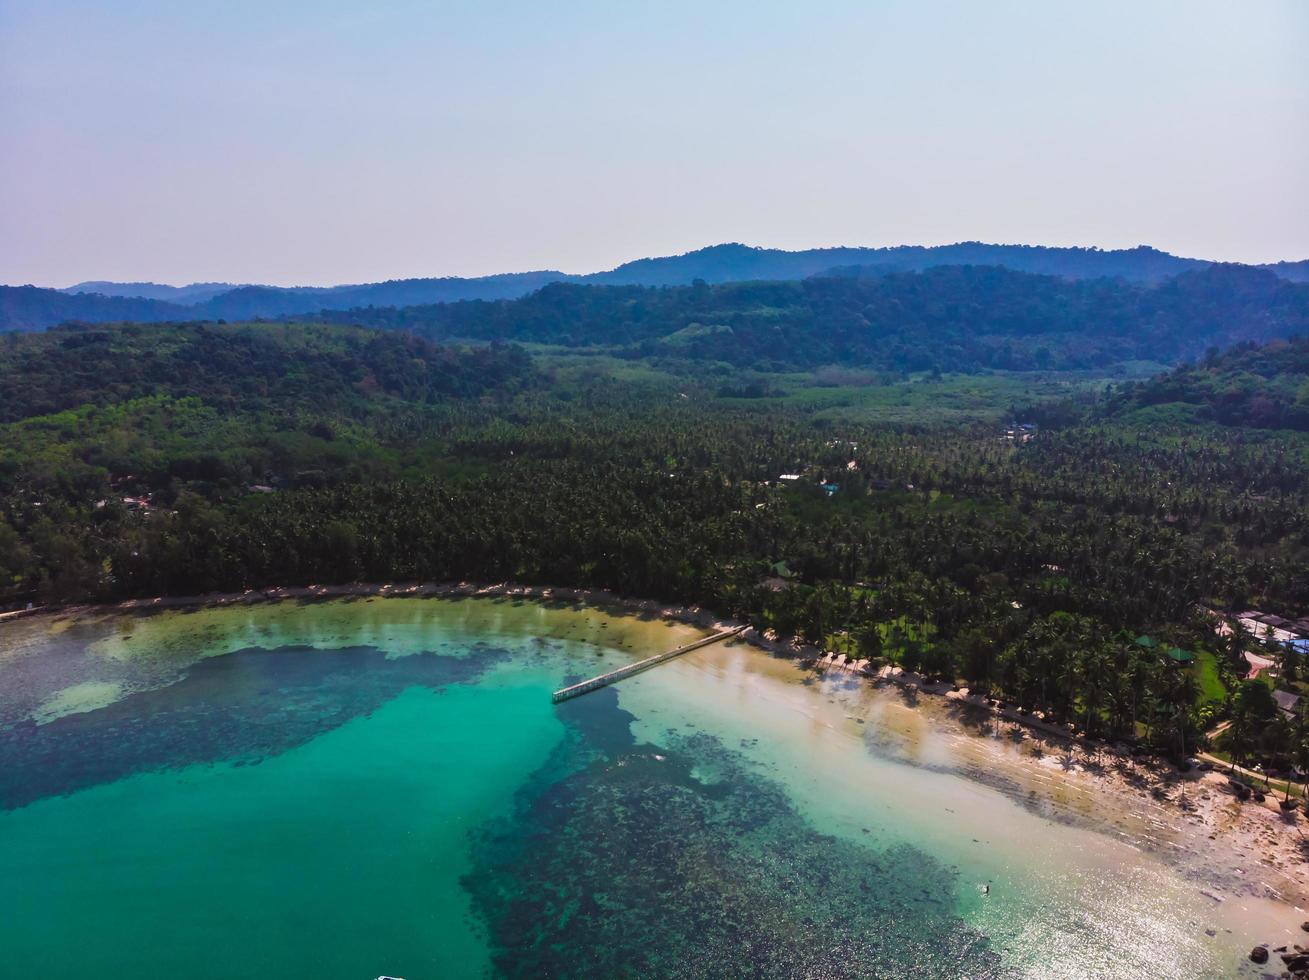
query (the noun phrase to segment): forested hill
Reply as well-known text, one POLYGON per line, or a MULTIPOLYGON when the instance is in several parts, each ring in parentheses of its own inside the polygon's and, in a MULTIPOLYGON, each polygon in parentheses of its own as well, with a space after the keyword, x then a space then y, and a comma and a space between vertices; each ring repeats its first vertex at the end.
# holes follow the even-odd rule
POLYGON ((153 299, 132 298, 115 296, 66 294, 60 291, 29 286, 0 286, 0 332, 31 331, 41 330, 67 321, 81 321, 98 323, 130 321, 141 322, 155 322, 186 319, 192 315, 192 310, 185 306, 153 299))
POLYGON ((265 286, 242 286, 192 306, 190 317, 196 319, 226 319, 230 320, 312 313, 322 310, 374 306, 403 306, 417 304, 443 303, 474 299, 516 298, 564 277, 561 273, 546 271, 489 276, 475 279, 449 278, 409 279, 354 286, 285 289, 265 286))
POLYGON ((183 286, 175 286, 150 282, 118 282, 98 280, 82 282, 59 291, 69 295, 91 294, 161 300, 184 305, 194 305, 241 287, 235 284, 218 282, 194 283, 183 286))
POLYGON ((1197 364, 1183 366, 1169 373, 1121 388, 1102 407, 1101 415, 1120 418, 1131 412, 1161 406, 1179 406, 1187 417, 1229 426, 1309 431, 1309 338, 1303 337, 1264 345, 1241 344, 1221 353, 1214 351, 1197 364))
POLYGON ((263 286, 245 286, 218 288, 163 287, 150 283, 138 284, 139 291, 153 298, 130 297, 131 287, 112 283, 88 284, 65 291, 26 286, 18 287, 0 286, 0 331, 36 331, 67 322, 101 323, 241 320, 313 313, 323 310, 373 306, 402 306, 411 304, 519 297, 563 277, 559 273, 541 272, 468 279, 412 279, 357 286, 287 289, 263 286), (113 292, 113 296, 85 290, 94 285, 113 292))
POLYGON ((325 408, 348 415, 354 403, 387 396, 417 404, 479 394, 491 388, 511 388, 531 375, 530 360, 520 349, 482 346, 469 350, 440 347, 413 336, 339 327, 282 325, 131 325, 62 328, 39 334, 11 334, 0 343, 0 424, 45 415, 81 406, 109 406, 147 397, 196 398, 213 407, 248 411, 325 408))
POLYGON ((987 267, 948 267, 869 278, 832 277, 790 282, 739 283, 671 288, 603 287, 554 284, 520 300, 363 310, 324 314, 330 320, 408 331, 433 339, 497 340, 611 348, 632 356, 660 356, 720 361, 767 370, 791 370, 835 363, 902 371, 954 371, 1100 368, 1127 361, 1175 362, 1199 356, 1207 348, 1309 333, 1309 286, 1289 283, 1265 271, 1236 266, 1212 266, 1152 286, 1115 280, 1070 280, 987 267))
MULTIPOLYGON (((553 282, 610 285, 689 285, 698 279, 710 283, 795 280, 831 274, 833 270, 918 271, 945 265, 985 265, 1068 278, 1118 278, 1149 283, 1212 264, 1207 260, 1178 257, 1146 246, 1123 250, 967 243, 931 247, 835 248, 788 251, 725 243, 678 255, 636 260, 603 272, 575 276, 552 270, 461 278, 421 278, 328 287, 280 287, 200 282, 179 288, 151 283, 86 282, 61 290, 0 286, 0 330, 35 330, 67 321, 112 322, 125 319, 153 322, 185 318, 209 320, 283 316, 370 306, 401 306, 478 299, 515 299, 553 282), (138 300, 131 314, 104 299, 138 300), (182 315, 177 306, 190 308, 182 315)), ((1309 262, 1285 262, 1264 266, 1282 277, 1302 281, 1309 278, 1309 262)))
POLYGON ((1261 267, 1272 271, 1280 277, 1297 282, 1309 282, 1309 259, 1299 261, 1285 261, 1267 264, 1261 267))
POLYGON ((1157 280, 1210 265, 1211 261, 1180 257, 1146 246, 1120 250, 965 242, 940 246, 899 246, 879 248, 826 248, 797 251, 757 248, 735 243, 714 246, 675 256, 644 259, 626 263, 610 271, 583 277, 583 281, 599 284, 665 285, 690 285, 696 278, 713 283, 761 280, 792 280, 824 275, 837 267, 870 266, 885 271, 916 271, 946 265, 983 265, 1072 278, 1096 278, 1117 277, 1141 281, 1157 280))

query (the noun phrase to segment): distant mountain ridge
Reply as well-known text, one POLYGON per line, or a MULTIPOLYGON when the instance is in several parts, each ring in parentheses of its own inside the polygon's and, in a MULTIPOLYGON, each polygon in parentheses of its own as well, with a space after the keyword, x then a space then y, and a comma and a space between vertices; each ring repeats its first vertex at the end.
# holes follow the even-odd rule
MULTIPOLYGON (((149 283, 85 282, 60 290, 31 287, 0 287, 0 330, 38 330, 70 320, 104 322, 125 319, 153 322, 183 319, 208 320, 288 316, 371 307, 396 307, 475 300, 517 299, 552 283, 662 286, 687 285, 699 279, 712 284, 741 281, 792 281, 818 276, 878 275, 899 271, 918 271, 945 265, 991 266, 1074 279, 1117 278, 1140 282, 1157 281, 1214 264, 1206 260, 1180 257, 1146 246, 1123 250, 995 244, 964 242, 946 246, 842 247, 789 251, 728 243, 671 256, 639 259, 602 272, 576 276, 553 270, 462 278, 423 278, 327 287, 283 287, 202 282, 178 287, 149 283)), ((1286 280, 1309 281, 1308 260, 1263 265, 1286 280)))
POLYGON ((621 357, 671 359, 783 372, 837 365, 903 371, 971 372, 981 370, 1101 370, 1131 362, 1179 363, 1215 347, 1309 335, 1309 285, 1284 280, 1265 269, 1215 263, 1155 282, 1130 282, 1121 278, 1074 279, 979 265, 941 266, 919 271, 677 286, 585 285, 554 283, 522 299, 322 312, 321 320, 408 332, 436 342, 493 341, 601 349, 621 357))
POLYGON ((29 286, 0 286, 0 332, 37 331, 69 321, 98 323, 128 321, 137 322, 157 322, 192 318, 193 308, 153 299, 97 295, 70 295, 59 291, 29 286))
POLYGON ((96 294, 108 297, 153 299, 187 305, 199 303, 239 287, 235 284, 214 282, 189 284, 184 286, 176 286, 146 282, 136 282, 124 283, 108 281, 87 281, 58 290, 67 294, 96 294))
POLYGON ((1283 261, 1265 264, 1260 267, 1270 270, 1280 277, 1296 282, 1309 283, 1309 260, 1301 260, 1299 261, 1283 261))
POLYGON ((1156 280, 1213 264, 1209 261, 1179 257, 1144 245, 1128 250, 985 244, 976 241, 943 246, 841 247, 793 251, 757 248, 736 244, 717 245, 676 256, 636 260, 609 271, 578 278, 582 281, 618 285, 686 285, 698 278, 710 283, 764 280, 794 280, 829 274, 839 267, 872 266, 891 271, 917 271, 943 265, 1001 266, 1016 271, 1076 278, 1120 277, 1138 281, 1156 280))

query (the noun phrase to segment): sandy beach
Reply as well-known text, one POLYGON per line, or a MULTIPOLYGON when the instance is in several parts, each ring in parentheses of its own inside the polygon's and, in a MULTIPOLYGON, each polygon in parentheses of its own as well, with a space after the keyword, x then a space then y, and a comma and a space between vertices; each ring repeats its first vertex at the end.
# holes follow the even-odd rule
POLYGON ((1163 761, 1120 753, 1107 746, 1053 732, 1048 727, 1010 712, 981 707, 960 692, 914 686, 914 690, 930 695, 916 699, 913 709, 958 732, 956 743, 962 770, 975 779, 1010 789, 1045 791, 1053 799, 1076 799, 1080 805, 1065 808, 1070 818, 1091 828, 1109 831, 1155 851, 1186 870, 1216 902, 1245 895, 1277 900, 1301 909, 1309 907, 1309 843, 1300 811, 1282 812, 1271 793, 1263 804, 1238 800, 1224 771, 1194 769, 1185 775, 1163 761))

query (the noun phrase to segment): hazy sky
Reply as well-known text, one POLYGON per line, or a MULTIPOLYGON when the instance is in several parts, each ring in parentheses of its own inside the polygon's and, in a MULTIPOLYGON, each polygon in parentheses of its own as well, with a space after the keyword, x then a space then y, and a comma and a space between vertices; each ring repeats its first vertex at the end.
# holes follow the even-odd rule
POLYGON ((0 0, 0 282, 65 285, 85 278, 323 283, 550 268, 581 272, 724 241, 783 247, 987 241, 1124 246, 1148 243, 1182 254, 1243 261, 1309 258, 1309 3, 1304 0, 902 0, 592 3, 215 0, 0 0))

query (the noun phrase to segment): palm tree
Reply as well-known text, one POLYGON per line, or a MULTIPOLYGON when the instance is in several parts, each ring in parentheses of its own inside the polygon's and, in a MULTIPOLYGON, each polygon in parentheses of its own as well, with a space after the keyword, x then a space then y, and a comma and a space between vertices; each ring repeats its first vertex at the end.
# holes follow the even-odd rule
MULTIPOLYGON (((1293 726, 1292 758, 1295 766, 1300 772, 1305 782, 1304 793, 1309 800, 1309 699, 1302 698, 1298 704, 1293 726)), ((1288 777, 1288 796, 1290 781, 1288 777)))
POLYGON ((1167 676, 1162 693, 1163 697, 1164 716, 1170 718, 1175 728, 1182 760, 1186 759, 1186 733, 1191 720, 1194 706, 1198 691, 1196 680, 1190 671, 1171 669, 1167 676))
POLYGON ((1226 649, 1229 655, 1229 659, 1235 669, 1240 669, 1245 666, 1244 653, 1248 649, 1250 637, 1241 622, 1233 616, 1226 619, 1227 626, 1226 649))
POLYGON ((1224 736, 1230 753, 1230 773, 1235 779, 1237 761, 1245 758, 1253 745, 1252 721, 1241 699, 1235 693, 1229 700, 1230 724, 1224 736))

